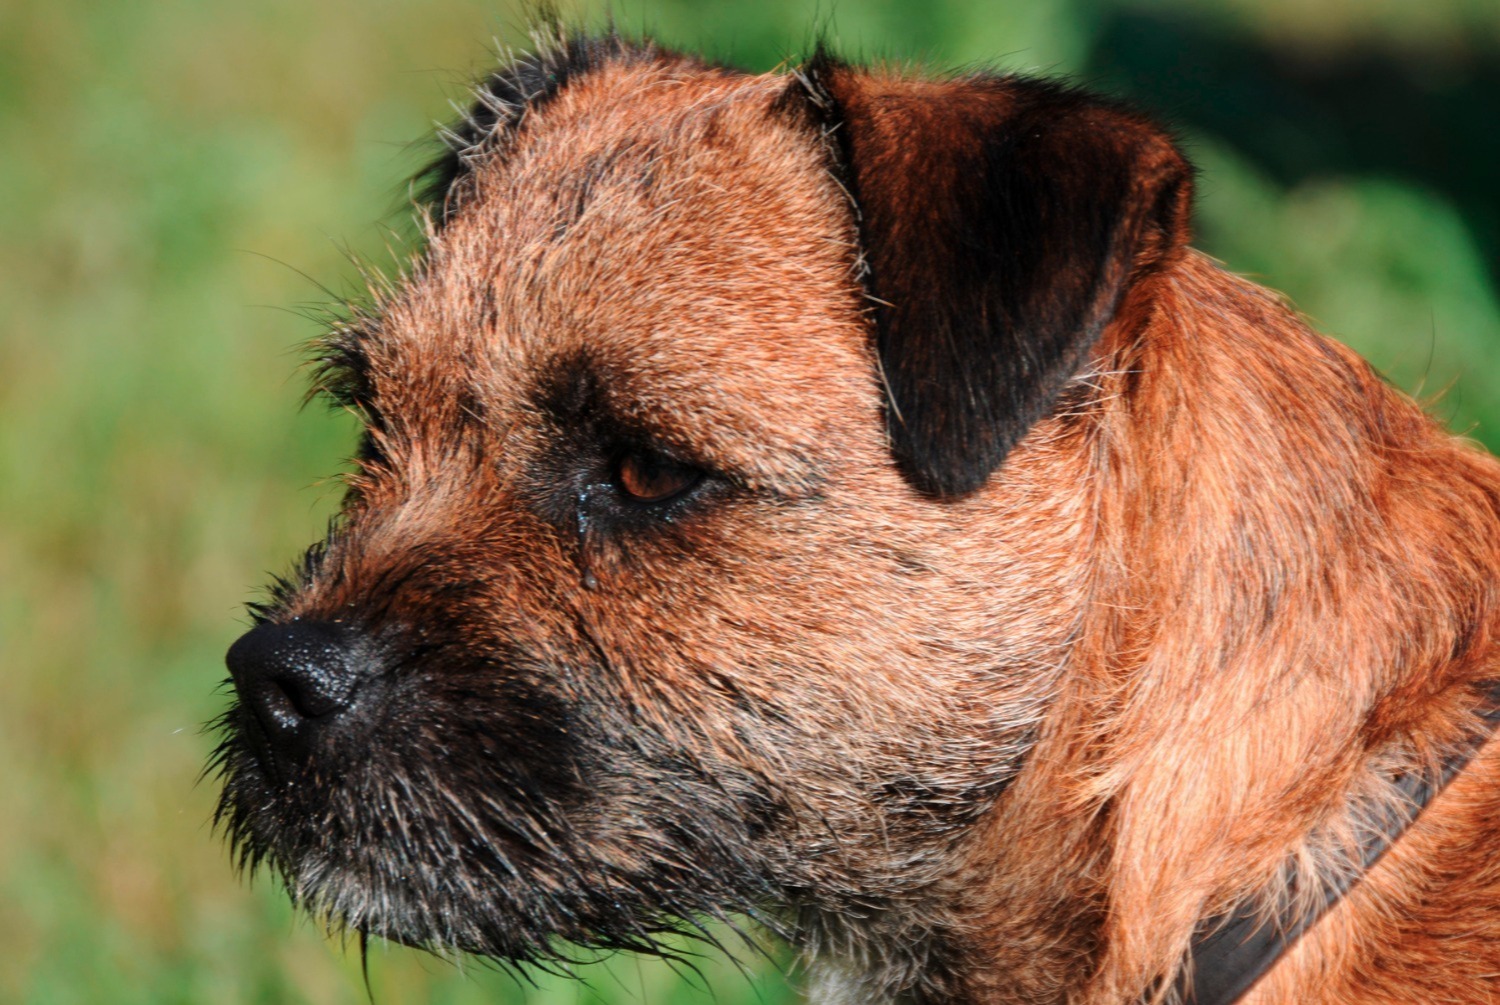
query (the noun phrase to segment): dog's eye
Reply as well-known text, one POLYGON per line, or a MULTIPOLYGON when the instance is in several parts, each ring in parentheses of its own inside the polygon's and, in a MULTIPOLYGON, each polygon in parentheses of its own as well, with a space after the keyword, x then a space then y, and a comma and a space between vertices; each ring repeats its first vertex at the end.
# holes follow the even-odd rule
POLYGON ((643 451, 625 454, 615 464, 614 483, 623 495, 632 502, 646 504, 663 503, 683 495, 697 485, 703 477, 703 472, 696 468, 676 462, 653 452, 643 451))

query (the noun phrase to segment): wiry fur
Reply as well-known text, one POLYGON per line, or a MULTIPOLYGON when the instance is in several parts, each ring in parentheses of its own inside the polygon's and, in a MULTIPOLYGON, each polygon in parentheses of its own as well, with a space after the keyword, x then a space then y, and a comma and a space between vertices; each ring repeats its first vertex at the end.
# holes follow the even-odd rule
MULTIPOLYGON (((814 962, 811 991, 823 1001, 1127 1003, 1165 995, 1201 920, 1248 902, 1273 911, 1347 868, 1361 818, 1392 796, 1392 774, 1436 761, 1472 727, 1476 683, 1497 674, 1500 470, 1273 298, 1186 248, 1186 170, 1164 137, 1112 106, 1008 77, 915 82, 824 65, 800 79, 746 76, 611 39, 561 43, 492 77, 433 180, 436 213, 423 263, 335 342, 329 384, 367 415, 369 440, 341 522, 260 616, 333 622, 355 630, 377 702, 319 737, 315 756, 286 772, 258 756, 243 708, 225 715, 223 820, 245 863, 271 862, 306 907, 375 935, 521 960, 550 958, 557 940, 646 949, 678 922, 748 911, 791 936, 814 962), (992 251, 1006 268, 1035 247, 1065 248, 1081 279, 983 300, 1025 323, 1046 303, 1053 345, 1007 379, 1039 382, 1007 406, 950 370, 994 350, 988 336, 965 331, 964 353, 939 365, 966 395, 939 394, 907 417, 889 406, 911 361, 872 334, 910 304, 866 300, 860 261, 876 244, 874 290, 900 263, 901 206, 923 207, 928 176, 862 176, 861 149, 832 149, 872 87, 908 102, 918 125, 973 98, 1053 108, 1063 150, 1080 114, 1114 138, 1054 179, 1027 242, 992 251), (622 501, 610 467, 624 451, 660 453, 707 473, 694 491, 654 509, 622 501), (1107 192, 1150 205, 1099 205, 1084 240, 1061 239, 1092 162, 1126 173, 1107 192), (984 452, 919 428, 892 454, 885 423, 1009 423, 984 452)), ((1367 878, 1252 993, 1255 1002, 1485 1001, 1500 996, 1500 809, 1496 757, 1486 749, 1367 878)), ((930 136, 1003 135, 1009 119, 986 113, 930 136)), ((974 299, 924 306, 957 327, 974 299)))

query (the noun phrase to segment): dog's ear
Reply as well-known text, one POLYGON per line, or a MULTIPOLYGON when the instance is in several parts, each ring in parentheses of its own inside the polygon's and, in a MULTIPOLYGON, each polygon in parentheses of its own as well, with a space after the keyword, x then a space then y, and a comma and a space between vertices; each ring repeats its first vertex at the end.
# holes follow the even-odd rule
POLYGON ((1055 84, 1015 77, 976 76, 926 82, 857 71, 820 54, 804 67, 785 99, 802 101, 824 134, 837 170, 855 203, 869 294, 875 303, 877 350, 888 392, 887 415, 892 446, 909 479, 924 492, 947 498, 980 488, 1028 429, 1047 414, 1133 282, 1187 240, 1192 170, 1162 129, 1120 106, 1055 84))

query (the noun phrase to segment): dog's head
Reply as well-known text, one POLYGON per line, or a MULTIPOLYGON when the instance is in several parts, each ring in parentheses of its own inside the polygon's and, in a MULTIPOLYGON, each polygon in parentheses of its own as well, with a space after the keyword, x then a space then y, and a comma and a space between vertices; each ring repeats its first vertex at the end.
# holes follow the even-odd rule
POLYGON ((491 77, 433 173, 428 248, 419 266, 325 343, 321 387, 365 418, 366 434, 341 520, 228 653, 238 703, 224 716, 222 819, 245 861, 269 860, 301 903, 366 932, 517 960, 544 955, 553 939, 642 948, 677 918, 742 911, 900 907, 911 920, 1034 740, 1076 622, 1088 525, 1079 430, 1056 405, 1124 301, 1183 241, 1190 171, 1162 133, 1129 112, 1049 83, 986 75, 929 82, 855 70, 821 56, 792 76, 749 76, 615 40, 562 42, 491 77))

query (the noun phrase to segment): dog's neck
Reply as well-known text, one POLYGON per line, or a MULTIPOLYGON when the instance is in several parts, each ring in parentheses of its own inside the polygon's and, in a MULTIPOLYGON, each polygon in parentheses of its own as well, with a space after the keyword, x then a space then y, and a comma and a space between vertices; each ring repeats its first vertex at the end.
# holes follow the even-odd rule
POLYGON ((1324 888, 1308 897, 1295 896, 1301 871, 1289 864, 1283 884, 1292 896, 1277 916, 1270 918, 1252 905, 1244 905, 1232 913, 1201 923, 1187 960, 1173 985, 1176 998, 1187 1005, 1233 1005, 1275 964, 1286 950, 1357 884, 1401 837, 1427 806, 1467 764, 1500 726, 1500 681, 1492 682, 1485 690, 1476 709, 1480 722, 1473 734, 1438 765, 1397 775, 1390 782, 1400 800, 1380 800, 1355 817, 1361 825, 1357 855, 1349 860, 1347 868, 1333 871, 1325 880, 1324 888))
POLYGON ((1137 315, 1125 310, 1092 381, 1098 393, 1076 421, 1093 424, 1084 440, 1097 456, 1097 571, 1062 687, 1026 769, 999 804, 952 896, 988 922, 968 950, 981 959, 972 987, 950 1000, 1130 1002, 1173 982, 1205 920, 1246 910, 1269 917, 1310 910, 1358 861, 1369 813, 1397 818, 1410 797, 1395 779, 1432 772, 1474 728, 1475 684, 1496 671, 1496 610, 1474 608, 1471 584, 1487 572, 1451 567, 1450 554, 1485 554, 1500 528, 1462 522, 1488 505, 1446 506, 1445 492, 1500 499, 1500 468, 1447 436, 1348 351, 1310 332, 1274 298, 1192 256, 1161 279, 1137 315), (1400 507, 1425 512, 1424 541, 1396 538, 1412 521, 1386 517, 1400 507), (1400 453, 1406 477, 1389 474, 1385 453, 1400 453), (1446 466, 1422 482, 1423 455, 1446 466), (1466 464, 1472 481, 1455 486, 1451 471, 1466 464), (1229 325, 1213 311, 1245 314, 1229 325))

